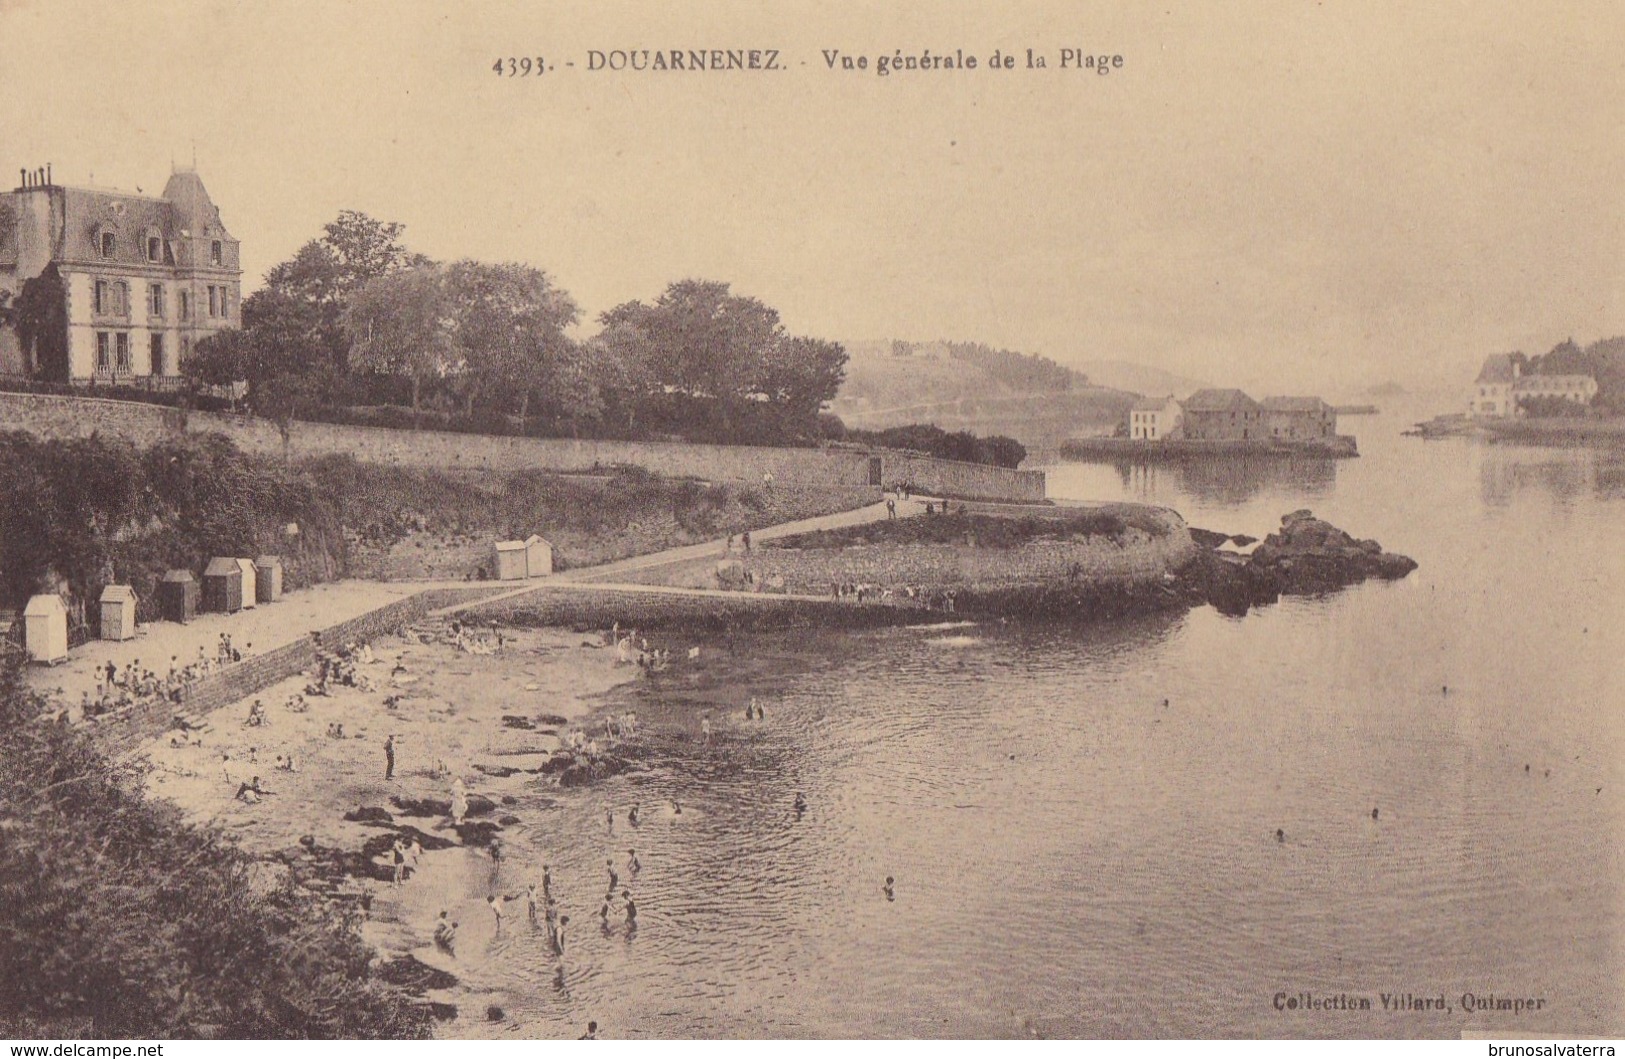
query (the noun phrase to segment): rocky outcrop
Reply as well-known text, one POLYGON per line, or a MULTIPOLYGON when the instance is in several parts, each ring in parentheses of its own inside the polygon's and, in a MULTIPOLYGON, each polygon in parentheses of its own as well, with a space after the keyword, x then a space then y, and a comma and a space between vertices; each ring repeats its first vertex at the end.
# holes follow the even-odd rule
POLYGON ((1389 580, 1406 577, 1418 564, 1406 556, 1385 552, 1377 541, 1357 539, 1304 509, 1283 516, 1281 530, 1268 536, 1247 556, 1221 553, 1205 542, 1220 535, 1209 533, 1200 542, 1205 548, 1178 576, 1191 601, 1206 601, 1224 613, 1243 614, 1252 606, 1276 601, 1282 594, 1307 595, 1331 591, 1373 578, 1389 580))

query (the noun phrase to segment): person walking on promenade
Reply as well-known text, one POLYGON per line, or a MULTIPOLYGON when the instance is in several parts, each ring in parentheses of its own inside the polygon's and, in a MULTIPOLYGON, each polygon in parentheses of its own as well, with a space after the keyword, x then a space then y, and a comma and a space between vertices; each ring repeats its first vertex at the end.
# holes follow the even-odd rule
POLYGON ((390 734, 386 739, 384 746, 386 761, 386 781, 392 780, 395 763, 395 738, 394 734, 390 734))
POLYGON ((897 516, 896 509, 896 501, 892 498, 888 497, 885 502, 888 520, 896 520, 897 516))

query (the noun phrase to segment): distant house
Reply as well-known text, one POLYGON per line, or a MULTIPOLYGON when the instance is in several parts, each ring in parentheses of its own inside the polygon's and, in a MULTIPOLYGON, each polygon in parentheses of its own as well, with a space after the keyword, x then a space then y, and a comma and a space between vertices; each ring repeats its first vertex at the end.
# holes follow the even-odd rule
POLYGON ((1514 403, 1526 398, 1555 398, 1587 406, 1598 391, 1598 384, 1591 375, 1521 375, 1513 385, 1514 403))
POLYGON ((1555 398, 1587 406, 1597 393, 1598 385, 1592 376, 1580 374, 1548 375, 1523 375, 1519 361, 1510 354, 1496 354, 1486 358, 1470 392, 1468 412, 1470 416, 1481 418, 1510 418, 1520 414, 1519 401, 1528 398, 1555 398))
POLYGON ((1298 440, 1331 438, 1336 436, 1336 411, 1319 397, 1302 397, 1278 396, 1265 398, 1261 403, 1264 413, 1264 424, 1268 437, 1273 440, 1298 440))
POLYGON ((1159 399, 1142 399, 1132 406, 1129 415, 1129 435, 1132 439, 1157 440, 1180 437, 1183 418, 1183 407, 1172 395, 1159 399))
POLYGON ((1183 432, 1185 437, 1196 440, 1253 440, 1266 438, 1263 406, 1241 390, 1209 388, 1196 391, 1183 404, 1183 432))
POLYGON ((1519 365, 1510 354, 1496 354, 1486 358, 1474 383, 1469 402, 1468 415, 1475 417, 1511 417, 1516 411, 1512 388, 1521 373, 1519 365))

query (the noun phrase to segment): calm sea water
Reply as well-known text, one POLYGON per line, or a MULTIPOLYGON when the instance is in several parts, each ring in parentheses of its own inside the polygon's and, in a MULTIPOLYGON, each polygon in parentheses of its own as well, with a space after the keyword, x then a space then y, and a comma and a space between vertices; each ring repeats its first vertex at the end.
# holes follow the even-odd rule
POLYGON ((555 962, 526 928, 467 940, 459 954, 469 981, 494 991, 509 1018, 488 1032, 517 1036, 575 1033, 595 1018, 606 1035, 929 1036, 1453 1036, 1462 1032, 1625 1033, 1625 914, 1621 888, 1625 739, 1625 548, 1625 453, 1403 439, 1404 417, 1346 418, 1365 455, 1351 462, 1140 469, 1074 464, 1049 468, 1052 497, 1140 500, 1177 507, 1193 525, 1261 536, 1300 506, 1421 562, 1410 579, 1265 607, 1237 620, 1209 610, 1088 629, 965 627, 753 637, 694 676, 635 693, 717 710, 718 753, 521 808, 503 886, 549 862, 573 932, 566 958, 555 962), (620 866, 635 845, 640 930, 600 932, 597 915, 607 855, 620 866), (1278 995, 1368 998, 1374 1010, 1277 1010, 1278 995), (1462 994, 1544 1000, 1536 1013, 1464 1012, 1462 994), (1383 1011, 1381 993, 1446 998, 1448 1012, 1383 1011), (768 720, 744 723, 740 705, 756 694, 768 720), (636 800, 644 822, 630 833, 623 813, 636 800), (799 820, 790 807, 798 791, 810 805, 799 820))

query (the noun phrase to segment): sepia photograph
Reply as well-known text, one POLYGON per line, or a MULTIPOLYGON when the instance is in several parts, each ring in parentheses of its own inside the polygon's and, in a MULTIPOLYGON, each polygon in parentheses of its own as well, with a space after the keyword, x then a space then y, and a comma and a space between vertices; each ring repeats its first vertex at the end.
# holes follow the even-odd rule
POLYGON ((14 1056, 204 1057, 199 1041, 437 1041, 436 1050, 545 1040, 1014 1041, 1306 1042, 1311 1055, 1374 1039, 1493 1055, 1613 1055, 1625 1024, 1625 8, 1609 3, 1052 2, 641 0, 0 0, 0 1035, 14 1056))

